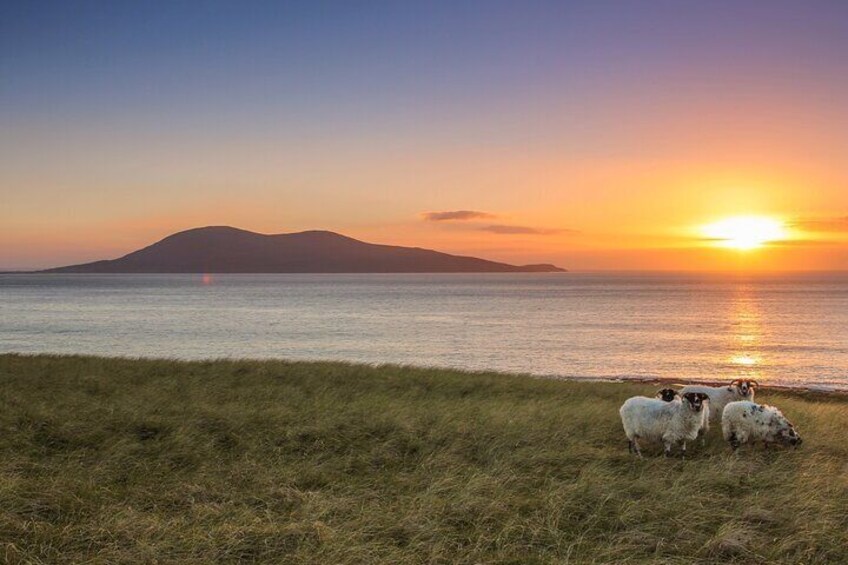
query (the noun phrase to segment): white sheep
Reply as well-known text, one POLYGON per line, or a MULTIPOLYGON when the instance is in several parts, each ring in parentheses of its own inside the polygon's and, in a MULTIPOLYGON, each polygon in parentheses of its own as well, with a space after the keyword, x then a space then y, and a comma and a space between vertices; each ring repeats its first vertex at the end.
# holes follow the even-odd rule
POLYGON ((724 407, 730 402, 744 400, 752 401, 754 399, 755 389, 759 386, 757 382, 753 380, 747 380, 735 379, 727 386, 720 386, 716 387, 703 385, 688 385, 682 388, 680 392, 684 394, 688 392, 695 392, 707 394, 710 400, 708 409, 703 416, 704 422, 703 426, 704 432, 708 432, 710 421, 720 421, 724 407))
MULTIPOLYGON (((698 436, 701 437, 701 444, 706 445, 706 434, 709 430, 709 416, 710 412, 709 401, 703 405, 701 413, 701 422, 698 436)), ((655 397, 661 399, 666 402, 677 401, 681 401, 681 397, 679 392, 670 388, 665 388, 658 391, 655 397)))
POLYGON ((656 393, 655 398, 662 399, 663 401, 670 402, 675 400, 680 401, 681 399, 680 393, 671 388, 664 388, 656 393))
POLYGON ((724 439, 729 442, 734 451, 743 443, 761 441, 767 446, 772 443, 779 443, 797 446, 803 442, 792 424, 775 406, 763 405, 748 401, 735 401, 727 404, 724 409, 721 422, 724 439))
POLYGON ((702 421, 702 409, 709 400, 708 396, 703 393, 691 392, 670 401, 665 401, 659 398, 650 398, 642 396, 633 397, 624 402, 619 411, 624 429, 629 441, 629 452, 635 452, 641 458, 639 440, 652 441, 661 441, 664 445, 665 455, 670 456, 673 444, 681 443, 682 456, 685 458, 687 440, 694 440, 698 435, 702 421))

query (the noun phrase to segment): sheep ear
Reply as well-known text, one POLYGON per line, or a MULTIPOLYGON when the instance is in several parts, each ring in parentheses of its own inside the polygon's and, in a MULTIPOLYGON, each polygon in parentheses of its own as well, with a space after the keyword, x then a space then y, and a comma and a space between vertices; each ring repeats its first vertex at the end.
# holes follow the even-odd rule
POLYGON ((730 384, 731 387, 737 385, 738 385, 741 383, 741 379, 734 379, 736 380, 732 380, 730 384))
POLYGON ((760 386, 758 382, 754 380, 750 380, 752 381, 749 381, 750 386, 757 388, 761 387, 760 386))

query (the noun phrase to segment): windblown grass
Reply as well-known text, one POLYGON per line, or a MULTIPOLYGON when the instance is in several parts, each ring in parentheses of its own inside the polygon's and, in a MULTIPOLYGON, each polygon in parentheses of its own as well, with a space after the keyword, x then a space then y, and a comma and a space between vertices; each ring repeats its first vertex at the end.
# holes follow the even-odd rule
POLYGON ((627 396, 655 391, 652 385, 549 381, 513 376, 387 366, 245 361, 192 362, 0 355, 0 559, 9 562, 210 562, 255 561, 333 563, 522 563, 729 562, 848 563, 848 399, 765 390, 760 398, 779 406, 797 425, 806 443, 797 450, 744 449, 735 456, 715 434, 704 449, 692 445, 690 460, 664 459, 656 448, 642 461, 629 457, 616 410, 627 396))

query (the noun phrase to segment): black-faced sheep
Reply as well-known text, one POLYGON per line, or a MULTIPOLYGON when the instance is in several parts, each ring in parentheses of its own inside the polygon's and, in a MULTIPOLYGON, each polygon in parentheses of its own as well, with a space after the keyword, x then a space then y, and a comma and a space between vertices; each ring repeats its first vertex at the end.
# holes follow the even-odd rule
POLYGON ((702 423, 702 410, 710 400, 706 394, 691 392, 682 395, 682 400, 665 401, 661 399, 641 396, 629 398, 620 409, 621 420, 628 439, 630 452, 635 452, 641 458, 639 440, 663 442, 666 456, 670 456, 673 445, 680 443, 683 458, 685 458, 686 448, 686 441, 693 440, 697 437, 702 423))
POLYGON ((680 400, 681 398, 679 393, 675 390, 671 388, 664 388, 656 393, 655 397, 662 400, 666 402, 670 402, 676 400, 680 400))

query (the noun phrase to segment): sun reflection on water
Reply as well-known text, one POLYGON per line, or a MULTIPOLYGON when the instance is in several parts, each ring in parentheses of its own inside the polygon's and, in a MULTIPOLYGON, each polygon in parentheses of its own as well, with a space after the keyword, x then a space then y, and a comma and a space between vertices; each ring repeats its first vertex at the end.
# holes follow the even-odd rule
POLYGON ((762 378, 760 366, 763 362, 762 353, 759 346, 762 341, 763 331, 758 301, 750 286, 742 283, 735 292, 733 299, 730 313, 731 329, 730 343, 728 344, 729 354, 729 363, 740 376, 752 378, 762 378))
POLYGON ((749 355, 736 355, 731 360, 732 363, 745 366, 752 366, 757 364, 757 360, 749 355))

